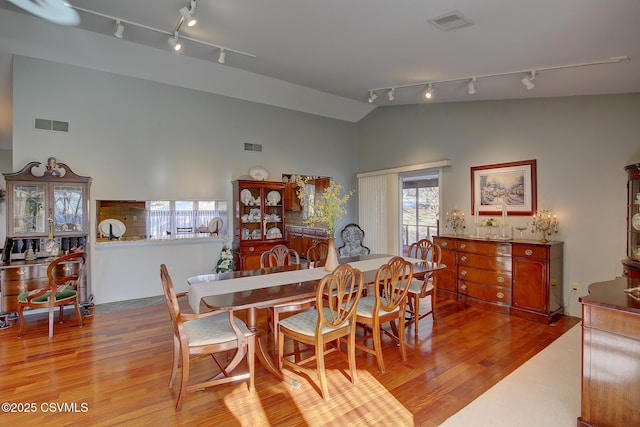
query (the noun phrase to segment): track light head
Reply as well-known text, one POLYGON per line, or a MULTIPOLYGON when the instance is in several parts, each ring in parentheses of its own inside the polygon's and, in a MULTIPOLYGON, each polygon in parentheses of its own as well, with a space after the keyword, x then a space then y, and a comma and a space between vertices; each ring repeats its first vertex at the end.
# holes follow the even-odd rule
POLYGON ((475 88, 476 78, 474 77, 469 81, 468 86, 468 91, 469 95, 474 95, 476 92, 476 86, 475 88))
POLYGON ((424 95, 426 99, 431 99, 433 95, 433 85, 430 83, 429 83, 425 92, 424 95))
POLYGON ((368 101, 369 103, 373 103, 377 98, 377 97, 376 93, 372 90, 369 91, 370 96, 368 101))
POLYGON ((534 78, 535 80, 536 71, 534 70, 535 71, 531 71, 530 75, 525 76, 521 81, 524 86, 525 86, 527 90, 531 90, 536 86, 533 82, 534 78))
POLYGON ((219 56, 218 59, 218 63, 223 64, 225 64, 226 53, 224 48, 220 48, 219 56))
POLYGON ((197 22, 197 21, 193 16, 192 14, 195 7, 195 1, 191 1, 191 8, 187 10, 187 7, 184 7, 179 10, 183 18, 185 23, 190 27, 194 26, 197 22))
POLYGON ((178 32, 176 31, 173 36, 169 38, 168 42, 172 48, 176 51, 180 51, 182 46, 179 40, 178 32))
POLYGON ((395 97, 394 95, 395 93, 395 88, 389 88, 387 92, 388 100, 390 101, 394 101, 395 97))
POLYGON ((124 27, 122 24, 120 20, 116 20, 116 29, 114 33, 114 36, 117 38, 122 39, 123 37, 124 27))

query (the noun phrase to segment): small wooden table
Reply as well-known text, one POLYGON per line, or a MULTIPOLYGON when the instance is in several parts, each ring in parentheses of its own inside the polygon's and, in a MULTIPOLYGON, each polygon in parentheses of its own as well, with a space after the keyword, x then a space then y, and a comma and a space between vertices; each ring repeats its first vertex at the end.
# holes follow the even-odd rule
MULTIPOLYGON (((247 310, 247 327, 257 333, 257 309, 270 307, 315 297, 317 284, 326 273, 322 267, 314 269, 301 270, 299 265, 262 269, 237 271, 221 274, 210 274, 191 277, 187 280, 191 287, 189 294, 189 302, 194 312, 200 312, 201 302, 209 309, 220 309, 247 310), (299 281, 304 274, 317 277, 313 280, 299 281), (268 281, 266 275, 279 275, 269 277, 274 285, 265 285, 268 281), (264 284, 258 280, 249 280, 249 278, 264 278, 264 284), (236 284, 242 288, 233 291, 236 284), (195 290, 197 295, 193 296, 191 290, 195 290)), ((374 280, 377 269, 393 256, 387 255, 365 255, 338 259, 341 264, 348 263, 362 271, 366 283, 374 280)), ((266 368, 280 380, 285 379, 268 352, 266 343, 262 336, 258 333, 256 350, 258 358, 266 368)), ((445 265, 431 262, 409 259, 413 261, 414 275, 419 277, 433 271, 446 268, 445 265)))
POLYGON ((578 426, 640 426, 640 411, 638 407, 640 400, 640 301, 627 293, 625 289, 640 287, 640 279, 621 277, 611 281, 594 283, 589 286, 589 295, 579 298, 583 306, 582 325, 582 382, 581 415, 578 419, 578 426))

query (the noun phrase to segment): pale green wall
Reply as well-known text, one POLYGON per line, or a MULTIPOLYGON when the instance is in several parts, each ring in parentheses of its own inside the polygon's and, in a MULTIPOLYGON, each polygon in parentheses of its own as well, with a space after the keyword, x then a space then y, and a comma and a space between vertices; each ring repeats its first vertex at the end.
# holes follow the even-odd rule
MULTIPOLYGON (((537 158, 538 207, 552 209, 560 219, 560 233, 553 238, 564 241, 564 301, 572 315, 581 316, 578 296, 586 294, 588 284, 598 281, 609 280, 622 273, 621 259, 625 256, 626 180, 625 165, 640 162, 640 94, 630 94, 501 101, 484 101, 386 107, 378 108, 358 123, 357 161, 356 172, 361 172, 451 158, 453 165, 444 169, 442 185, 443 210, 450 210, 456 205, 469 216, 471 212, 470 167, 537 158), (572 295, 568 290, 572 281, 580 284, 579 295, 572 295)), ((512 221, 522 223, 526 219, 520 218, 512 221)))
MULTIPOLYGON (((247 176, 251 167, 259 165, 267 169, 271 179, 280 180, 282 172, 330 176, 351 189, 355 186, 352 147, 356 137, 356 124, 139 79, 19 56, 14 57, 14 98, 13 161, 14 169, 20 169, 29 161, 44 161, 50 156, 54 156, 78 174, 93 177, 90 206, 93 211, 97 199, 169 200, 214 199, 232 200, 231 180, 247 176), (67 135, 33 130, 34 117, 68 121, 70 131, 67 135), (242 151, 246 142, 263 144, 263 153, 242 151)), ((186 278, 196 274, 209 273, 219 255, 221 242, 216 243, 149 245, 132 248, 96 246, 91 249, 91 280, 97 303, 162 294, 157 271, 161 262, 174 268, 174 279, 178 288, 186 288, 186 278)), ((351 207, 343 222, 355 219, 356 209, 351 207)), ((91 215, 91 231, 94 239, 95 218, 91 215)))

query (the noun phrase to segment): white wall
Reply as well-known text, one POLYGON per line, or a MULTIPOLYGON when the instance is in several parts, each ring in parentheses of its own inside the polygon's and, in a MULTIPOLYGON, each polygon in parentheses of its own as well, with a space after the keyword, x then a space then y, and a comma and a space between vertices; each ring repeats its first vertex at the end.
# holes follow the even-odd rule
MULTIPOLYGON (((621 259, 625 257, 626 239, 626 180, 625 165, 640 162, 640 94, 454 103, 377 108, 358 124, 356 173, 445 159, 452 159, 452 166, 444 168, 442 184, 443 210, 451 210, 455 204, 469 216, 471 212, 470 167, 537 158, 538 208, 554 210, 560 221, 560 233, 551 238, 564 241, 564 300, 570 314, 580 316, 582 311, 577 296, 585 295, 589 284, 614 278, 622 273, 621 259), (576 295, 570 292, 571 282, 579 282, 580 288, 576 295)), ((510 217, 512 223, 524 223, 526 218, 510 217)))
MULTIPOLYGON (((13 168, 17 171, 30 161, 45 161, 50 155, 67 164, 75 173, 92 177, 90 206, 93 210, 98 199, 137 200, 232 200, 231 181, 247 175, 250 168, 257 165, 266 167, 271 179, 279 180, 282 173, 300 173, 333 177, 347 188, 356 188, 351 147, 356 137, 356 125, 352 123, 129 77, 41 60, 16 56, 14 62, 13 168), (68 121, 70 133, 60 134, 32 130, 34 117, 68 121), (246 142, 263 144, 263 153, 242 151, 246 142)), ((157 271, 161 262, 174 267, 174 280, 178 288, 186 288, 186 277, 209 272, 218 258, 222 242, 213 240, 206 243, 181 244, 90 247, 92 289, 97 303, 162 294, 157 271)), ((95 239, 95 215, 91 212, 91 241, 95 239)), ((350 215, 342 221, 356 220, 356 210, 350 207, 350 215)))

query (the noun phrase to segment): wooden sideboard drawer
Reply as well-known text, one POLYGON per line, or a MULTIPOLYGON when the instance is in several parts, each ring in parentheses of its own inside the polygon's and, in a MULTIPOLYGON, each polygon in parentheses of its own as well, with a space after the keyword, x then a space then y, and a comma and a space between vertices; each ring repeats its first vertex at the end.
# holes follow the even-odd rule
POLYGON ((457 243, 457 249, 461 251, 489 255, 507 256, 511 255, 511 244, 504 244, 489 242, 481 242, 475 241, 459 240, 457 243))
POLYGON ((511 302, 511 291, 508 287, 492 286, 460 280, 459 283, 459 292, 462 294, 485 301, 494 302, 509 305, 511 302))
POLYGON ((511 287, 512 278, 510 272, 495 271, 478 269, 476 268, 464 266, 460 266, 458 277, 462 280, 491 285, 507 287, 511 287))
POLYGON ((523 245, 513 244, 513 256, 518 257, 522 257, 542 259, 546 259, 548 256, 547 246, 531 245, 523 245))
POLYGON ((454 239, 445 238, 437 236, 435 237, 434 238, 434 243, 438 245, 443 249, 454 250, 456 249, 456 240, 454 239))
POLYGON ((27 280, 45 277, 46 278, 47 265, 34 265, 30 266, 27 265, 14 268, 8 268, 4 269, 3 274, 3 280, 9 281, 18 280, 27 280))
POLYGON ((483 269, 506 271, 511 271, 512 267, 511 257, 482 255, 471 253, 458 253, 458 265, 462 268, 465 266, 475 267, 483 269))

